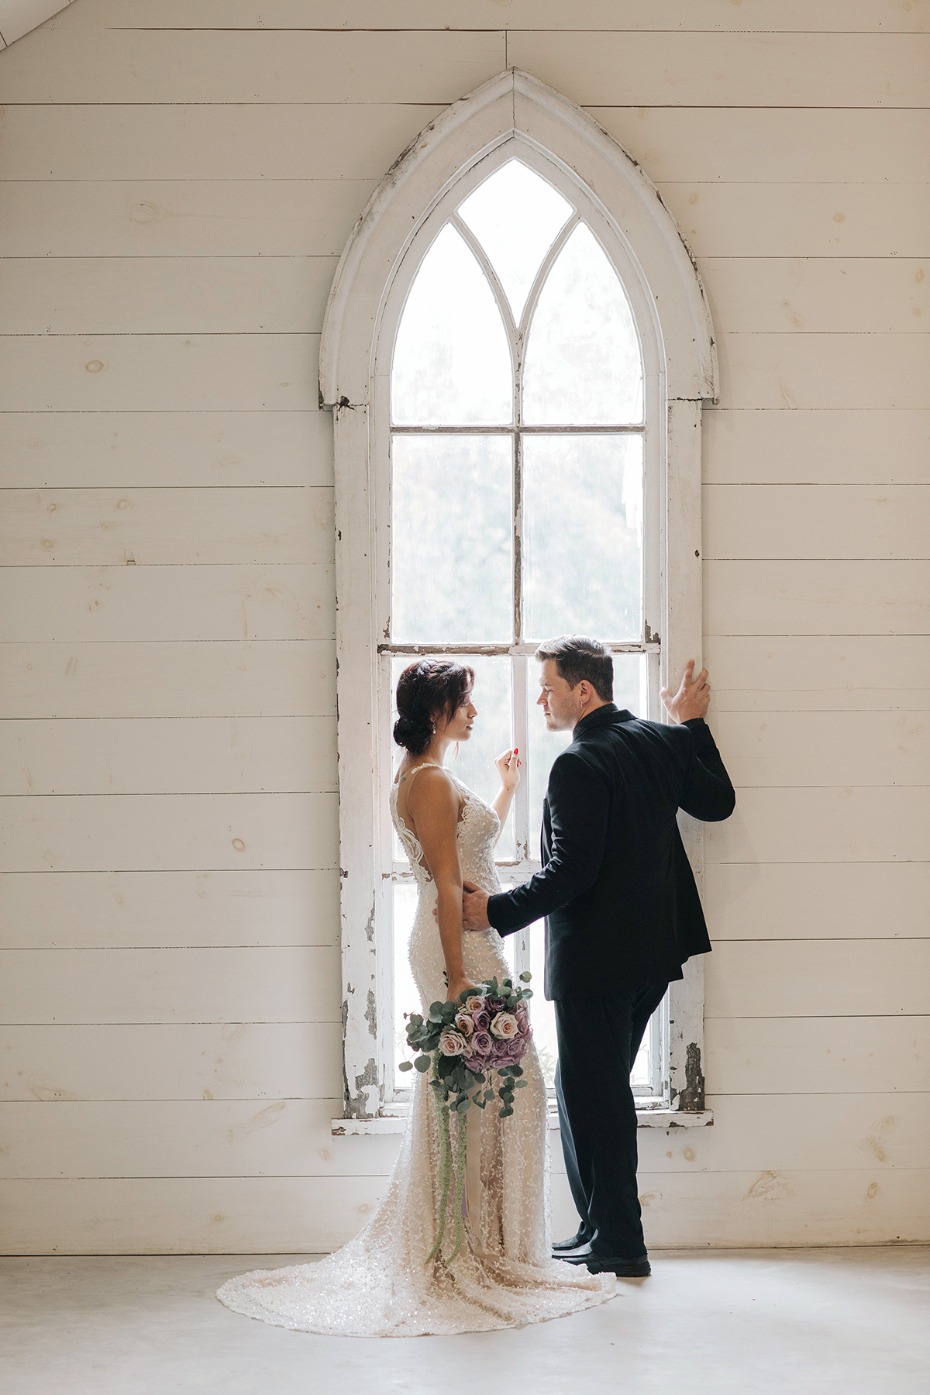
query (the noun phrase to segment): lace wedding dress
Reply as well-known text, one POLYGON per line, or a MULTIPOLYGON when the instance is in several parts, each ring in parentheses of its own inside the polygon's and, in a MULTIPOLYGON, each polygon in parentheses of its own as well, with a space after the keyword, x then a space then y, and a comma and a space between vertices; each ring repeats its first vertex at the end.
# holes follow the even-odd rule
MULTIPOLYGON (((461 1249, 453 1261, 455 1187, 451 1188, 443 1248, 435 1260, 427 1262, 439 1226, 439 1137, 436 1102, 425 1077, 416 1074, 411 1114, 399 1156, 380 1207, 362 1232, 341 1249, 315 1263, 247 1273, 225 1283, 216 1296, 231 1310, 286 1328, 332 1335, 401 1336, 457 1333, 515 1327, 568 1314, 607 1300, 616 1292, 614 1276, 597 1276, 549 1257, 546 1091, 536 1051, 532 1044, 522 1062, 528 1086, 517 1093, 513 1116, 500 1120, 496 1105, 468 1110, 465 1216, 461 1249)), ((397 784, 391 792, 391 818, 409 857, 419 893, 409 949, 410 962, 423 1009, 446 996, 443 955, 434 910, 438 899, 419 844, 397 814, 397 784)), ((463 802, 457 837, 463 878, 489 888, 499 885, 492 853, 500 827, 494 810, 456 780, 463 802)), ((464 970, 475 983, 511 974, 496 931, 465 934, 464 970)))

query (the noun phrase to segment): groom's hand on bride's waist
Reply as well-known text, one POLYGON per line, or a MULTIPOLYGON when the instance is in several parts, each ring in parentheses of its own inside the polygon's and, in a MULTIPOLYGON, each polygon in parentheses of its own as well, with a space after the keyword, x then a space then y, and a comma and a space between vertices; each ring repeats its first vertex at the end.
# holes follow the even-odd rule
POLYGON ((491 927, 487 914, 487 909, 489 894, 466 880, 463 884, 463 928, 467 931, 485 931, 491 927))

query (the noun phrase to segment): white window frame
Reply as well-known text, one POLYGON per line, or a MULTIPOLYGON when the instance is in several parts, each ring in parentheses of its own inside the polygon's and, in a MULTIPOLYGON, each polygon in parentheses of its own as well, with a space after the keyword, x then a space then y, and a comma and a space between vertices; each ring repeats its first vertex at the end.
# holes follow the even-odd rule
MULTIPOLYGON (((389 535, 387 467, 389 364, 377 349, 392 336, 402 284, 414 271, 403 262, 414 236, 454 186, 464 195, 495 162, 515 153, 539 168, 562 169, 565 178, 588 191, 626 260, 621 272, 643 340, 647 395, 658 407, 647 479, 657 480, 661 532, 658 623, 645 611, 659 645, 662 683, 701 653, 701 404, 716 399, 717 376, 713 329, 702 283, 676 225, 641 168, 581 110, 527 74, 509 70, 448 109, 418 137, 381 181, 340 260, 327 308, 320 353, 320 401, 334 412, 341 898, 346 1117, 333 1125, 341 1133, 397 1128, 396 1107, 386 1109, 381 1063, 393 1028, 382 987, 387 965, 379 962, 376 931, 384 889, 378 840, 391 836, 387 811, 389 703, 377 644, 385 635, 389 600, 377 580, 386 563, 389 535)), ((708 1123, 703 1096, 703 965, 697 956, 669 992, 669 1097, 658 1106, 639 1110, 641 1123, 708 1123)), ((681 816, 686 845, 698 878, 703 867, 700 826, 681 816)))

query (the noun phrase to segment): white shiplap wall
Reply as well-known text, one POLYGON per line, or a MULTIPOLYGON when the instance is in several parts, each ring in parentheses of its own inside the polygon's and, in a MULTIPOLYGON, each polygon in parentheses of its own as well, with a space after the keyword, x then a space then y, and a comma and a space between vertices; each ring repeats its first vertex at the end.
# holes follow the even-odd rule
MULTIPOLYGON (((2 793, 0 1147, 7 1251, 315 1250, 344 1241, 378 1198, 397 1140, 330 1137, 341 1094, 330 421, 316 410, 316 359, 323 306, 338 255, 375 182, 417 131, 444 106, 510 64, 529 71, 590 110, 656 181, 699 261, 720 335, 721 403, 705 415, 705 652, 716 686, 715 728, 741 792, 736 818, 707 834, 706 900, 717 947, 707 966, 706 1070, 714 1128, 641 1135, 641 1178, 652 1245, 855 1243, 930 1237, 926 1139, 930 1122, 927 697, 930 688, 927 291, 928 7, 922 0, 470 0, 80 0, 0 55, 5 115, 0 260, 4 566, 0 575, 2 793)), ((556 1178, 556 1225, 569 1215, 564 1182, 556 1178)))

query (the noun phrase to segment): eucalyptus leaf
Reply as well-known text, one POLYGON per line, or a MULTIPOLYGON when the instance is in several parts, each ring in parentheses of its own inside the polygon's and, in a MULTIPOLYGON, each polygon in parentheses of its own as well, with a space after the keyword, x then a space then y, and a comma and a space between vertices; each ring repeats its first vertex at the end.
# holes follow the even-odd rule
POLYGON ((423 1055, 415 1059, 413 1064, 420 1073, 425 1073, 429 1068, 431 1064, 431 1057, 427 1055, 423 1055))
POLYGON ((399 1063, 398 1069, 404 1072, 409 1071, 413 1069, 413 1063, 409 1061, 404 1061, 399 1063))

